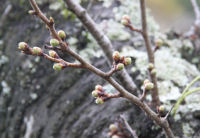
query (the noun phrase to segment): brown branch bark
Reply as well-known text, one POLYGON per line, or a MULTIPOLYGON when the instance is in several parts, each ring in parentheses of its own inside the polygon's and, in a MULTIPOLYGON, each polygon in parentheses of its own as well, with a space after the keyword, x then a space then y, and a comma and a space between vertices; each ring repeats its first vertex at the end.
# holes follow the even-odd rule
MULTIPOLYGON (((67 43, 66 43, 61 40, 60 41, 60 45, 63 51, 68 53, 69 54, 73 57, 80 62, 83 67, 91 71, 104 79, 110 83, 120 94, 120 96, 125 98, 129 100, 133 103, 140 107, 145 113, 161 127, 165 130, 166 135, 170 138, 174 138, 174 136, 169 126, 168 121, 162 118, 158 117, 156 113, 152 110, 151 110, 149 106, 143 102, 137 97, 129 92, 125 89, 111 77, 110 76, 108 77, 105 72, 103 72, 85 61, 85 60, 76 53, 71 50, 67 43)), ((36 0, 30 0, 30 4, 31 3, 34 10, 41 13, 38 13, 37 16, 42 19, 46 19, 48 18, 43 18, 44 14, 43 15, 39 9, 38 11, 38 7, 35 1, 36 0)), ((55 30, 54 26, 49 26, 50 28, 51 33, 57 32, 55 30)), ((56 33, 52 36, 55 38, 59 37, 58 36, 57 33, 56 33)), ((48 20, 42 20, 48 25, 49 22, 45 22, 48 20)))
MULTIPOLYGON (((151 63, 155 65, 154 56, 154 52, 152 50, 148 34, 146 17, 146 13, 145 0, 140 0, 141 11, 142 25, 142 31, 143 39, 144 39, 147 52, 148 58, 149 63, 151 63)), ((154 75, 150 73, 149 72, 151 80, 154 84, 154 89, 152 91, 152 104, 155 105, 160 105, 159 95, 158 93, 157 80, 156 75, 154 75)))
POLYGON ((129 131, 133 137, 134 138, 138 138, 137 134, 136 133, 131 127, 123 115, 120 115, 120 117, 123 121, 126 127, 129 131))
MULTIPOLYGON (((113 47, 109 39, 98 27, 98 26, 89 15, 86 10, 74 0, 64 0, 64 1, 67 5, 70 10, 75 13, 75 14, 85 26, 88 30, 93 36, 96 40, 103 51, 108 60, 110 64, 110 66, 113 61, 112 56, 113 51, 113 47)), ((124 70, 119 73, 117 73, 117 78, 121 78, 120 79, 123 85, 126 89, 130 91, 136 95, 137 95, 136 88, 136 86, 129 74, 128 74, 126 70, 124 70)))

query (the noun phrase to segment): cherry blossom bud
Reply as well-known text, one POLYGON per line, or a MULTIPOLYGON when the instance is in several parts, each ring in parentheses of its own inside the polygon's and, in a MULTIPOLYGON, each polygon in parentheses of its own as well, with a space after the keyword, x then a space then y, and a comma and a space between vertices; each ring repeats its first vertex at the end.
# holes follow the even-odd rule
POLYGON ((58 57, 57 53, 53 50, 50 50, 49 52, 49 56, 54 57, 52 58, 57 58, 58 57))
POLYGON ((115 124, 111 124, 109 127, 109 130, 112 132, 116 132, 118 129, 116 125, 115 124))
POLYGON ((33 49, 32 50, 34 55, 41 55, 42 53, 42 49, 39 47, 33 47, 33 49))
POLYGON ((153 63, 149 63, 148 68, 150 70, 152 70, 154 68, 154 64, 153 63))
POLYGON ((53 17, 50 17, 49 19, 50 23, 54 23, 54 21, 53 17))
POLYGON ((165 112, 165 107, 166 106, 163 105, 159 106, 159 112, 165 112))
POLYGON ((124 59, 124 64, 126 65, 130 65, 132 61, 130 57, 128 57, 124 59))
POLYGON ((94 90, 93 92, 92 90, 92 96, 96 98, 98 97, 99 90, 98 92, 98 90, 94 90))
POLYGON ((102 91, 103 89, 104 88, 100 85, 96 85, 95 87, 95 91, 96 90, 102 91))
POLYGON ((155 44, 157 47, 161 47, 163 44, 163 40, 159 39, 157 39, 155 43, 155 44))
POLYGON ((121 138, 117 135, 113 135, 112 138, 121 138))
POLYGON ((18 49, 21 50, 26 50, 27 46, 28 47, 27 43, 23 42, 19 42, 18 45, 18 49))
POLYGON ((31 15, 34 15, 35 13, 35 11, 34 10, 30 10, 27 12, 31 15))
POLYGON ((120 63, 118 64, 117 65, 117 70, 121 71, 122 70, 124 69, 124 64, 120 63))
POLYGON ((152 69, 150 73, 153 75, 156 75, 157 72, 156 69, 153 69, 153 71, 152 69))
POLYGON ((53 69, 57 71, 59 71, 63 69, 64 67, 65 66, 61 63, 57 63, 53 65, 53 69))
POLYGON ((150 82, 148 84, 147 82, 144 86, 146 91, 147 90, 152 90, 154 88, 154 84, 150 82))
POLYGON ((130 24, 130 17, 128 15, 124 15, 121 20, 121 23, 126 26, 130 24))
POLYGON ((118 51, 114 51, 116 52, 113 52, 113 58, 115 61, 119 61, 120 59, 120 53, 118 51))
POLYGON ((95 102, 97 103, 95 104, 103 104, 104 102, 104 100, 103 99, 99 97, 100 98, 97 98, 95 102))
POLYGON ((62 39, 65 39, 66 38, 66 34, 63 30, 59 30, 58 32, 58 36, 62 39))
POLYGON ((58 46, 59 45, 59 41, 56 39, 51 39, 50 42, 50 44, 54 47, 58 46))

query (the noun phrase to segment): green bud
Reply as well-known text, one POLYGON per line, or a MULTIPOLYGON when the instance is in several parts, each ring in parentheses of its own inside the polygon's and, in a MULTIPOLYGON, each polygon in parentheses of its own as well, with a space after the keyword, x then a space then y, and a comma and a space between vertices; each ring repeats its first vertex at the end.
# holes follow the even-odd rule
POLYGON ((130 17, 128 15, 124 15, 121 20, 121 23, 126 26, 126 25, 130 24, 130 17))
POLYGON ((54 23, 54 21, 53 17, 50 17, 49 19, 50 23, 54 23))
POLYGON ((24 50, 28 47, 27 43, 23 42, 19 42, 18 45, 18 49, 20 50, 24 50))
POLYGON ((157 47, 159 47, 163 45, 163 40, 159 39, 157 39, 155 43, 157 47))
POLYGON ((32 51, 33 49, 33 54, 36 55, 41 55, 42 53, 42 49, 39 47, 33 47, 32 51))
POLYGON ((120 59, 120 53, 118 51, 114 51, 113 54, 113 58, 115 61, 119 61, 120 59))
POLYGON ((125 26, 129 25, 129 22, 126 20, 122 19, 121 22, 121 24, 125 26))
POLYGON ((50 50, 49 52, 49 56, 53 57, 54 58, 58 57, 57 56, 57 54, 54 50, 50 50))
POLYGON ((116 125, 114 124, 112 124, 109 126, 109 130, 113 132, 116 132, 118 129, 116 125))
POLYGON ((62 39, 65 39, 66 38, 66 34, 63 30, 59 30, 58 32, 58 36, 62 39))
POLYGON ((130 65, 132 61, 130 57, 128 57, 124 59, 125 66, 126 65, 130 65))
POLYGON ((31 15, 34 15, 35 13, 35 11, 34 10, 30 10, 27 12, 31 15))
POLYGON ((98 98, 95 100, 96 104, 103 104, 104 102, 105 101, 101 98, 98 98))
POLYGON ((117 70, 121 71, 122 70, 124 69, 124 64, 120 63, 118 64, 117 65, 117 70))
POLYGON ((160 106, 159 107, 159 112, 164 112, 165 111, 165 107, 166 106, 162 105, 160 106))
POLYGON ((157 72, 156 69, 153 69, 151 72, 152 75, 156 75, 157 72))
POLYGON ((64 66, 63 65, 62 63, 57 63, 53 65, 53 69, 57 71, 58 71, 62 70, 64 66))
POLYGON ((152 70, 154 68, 154 64, 153 63, 149 63, 148 68, 150 70, 152 70))
POLYGON ((99 91, 95 90, 93 91, 92 92, 92 96, 96 98, 98 97, 98 92, 99 91))
POLYGON ((56 39, 51 39, 50 42, 50 44, 54 47, 58 46, 59 45, 59 41, 56 39))
POLYGON ((146 91, 147 90, 152 90, 154 88, 154 84, 150 82, 148 84, 147 82, 144 86, 146 91))
POLYGON ((103 89, 104 88, 100 85, 96 85, 95 87, 95 91, 96 90, 102 91, 103 89))

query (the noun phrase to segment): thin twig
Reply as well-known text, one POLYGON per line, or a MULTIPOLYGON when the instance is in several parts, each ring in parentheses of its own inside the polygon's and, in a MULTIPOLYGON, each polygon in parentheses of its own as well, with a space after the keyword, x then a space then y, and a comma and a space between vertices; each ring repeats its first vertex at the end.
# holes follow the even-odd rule
MULTIPOLYGON (((148 34, 147 28, 146 13, 145 0, 140 0, 141 11, 142 23, 142 35, 144 39, 146 48, 147 50, 147 52, 149 63, 151 63, 155 65, 154 58, 154 52, 152 50, 148 34)), ((151 79, 154 84, 154 87, 152 93, 152 101, 153 105, 158 105, 156 106, 160 105, 160 102, 158 93, 157 80, 156 75, 152 75, 150 72, 150 75, 151 79)))
MULTIPOLYGON (((73 0, 64 0, 68 7, 80 20, 92 35, 95 39, 103 51, 108 60, 110 64, 110 66, 113 61, 112 55, 113 53, 113 47, 110 40, 109 39, 106 35, 104 35, 103 31, 100 30, 98 26, 94 21, 89 15, 86 10, 77 3, 77 1, 73 0)), ((128 74, 126 70, 124 70, 118 73, 117 74, 117 78, 120 78, 121 82, 125 88, 133 93, 135 94, 133 95, 137 95, 136 86, 129 74, 128 74)))
POLYGON ((125 118, 124 115, 120 115, 120 117, 123 121, 126 127, 129 131, 133 137, 134 138, 138 138, 137 134, 136 134, 135 130, 133 130, 125 118))

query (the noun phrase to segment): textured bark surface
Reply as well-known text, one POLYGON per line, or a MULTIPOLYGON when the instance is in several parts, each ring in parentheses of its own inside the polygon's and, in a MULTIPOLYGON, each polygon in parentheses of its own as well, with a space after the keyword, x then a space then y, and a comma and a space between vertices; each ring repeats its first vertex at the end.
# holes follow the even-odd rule
MULTIPOLYGON (((27 132, 27 127, 25 121, 26 120, 33 116, 34 120, 31 138, 102 138, 107 137, 107 135, 109 124, 115 122, 117 117, 122 113, 125 113, 131 126, 135 129, 140 138, 147 138, 164 137, 161 133, 161 129, 159 128, 152 130, 153 122, 145 116, 143 112, 134 105, 123 99, 112 99, 102 105, 96 105, 91 95, 91 92, 97 83, 103 84, 104 82, 97 76, 87 71, 83 70, 66 69, 60 72, 55 72, 52 68, 52 63, 46 60, 24 55, 17 50, 17 43, 20 41, 27 41, 29 44, 42 46, 49 41, 49 35, 43 24, 37 19, 27 14, 29 7, 27 0, 22 7, 17 1, 0 0, 0 5, 4 5, 0 10, 1 14, 9 3, 13 4, 13 8, 0 29, 0 39, 4 41, 0 47, 1 53, 9 58, 9 62, 0 66, 0 82, 5 81, 11 89, 8 95, 2 93, 4 87, 0 86, 0 138, 22 138, 27 132)), ((48 10, 48 2, 44 2, 44 4, 40 5, 44 11, 48 11, 47 14, 55 17, 55 20, 60 20, 55 24, 60 28, 64 28, 75 32, 71 24, 63 20, 61 16, 54 12, 50 13, 48 10)), ((94 64, 104 70, 109 69, 105 60, 103 58, 94 64)), ((180 124, 175 124, 171 127, 176 128, 175 133, 181 135, 181 128, 176 126, 180 124)))

